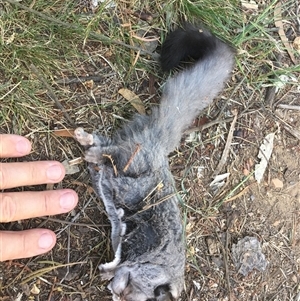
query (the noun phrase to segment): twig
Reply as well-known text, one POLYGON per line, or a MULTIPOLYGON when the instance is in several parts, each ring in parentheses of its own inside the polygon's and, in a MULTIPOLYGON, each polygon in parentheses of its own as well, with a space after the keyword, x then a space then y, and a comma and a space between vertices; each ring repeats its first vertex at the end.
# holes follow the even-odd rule
POLYGON ((234 196, 228 199, 226 199, 222 202, 225 203, 226 203, 234 200, 240 197, 247 192, 249 188, 253 186, 253 185, 257 183, 251 183, 240 192, 234 196))
MULTIPOLYGON (((274 103, 276 95, 276 87, 274 86, 271 86, 267 87, 265 95, 265 99, 264 101, 266 105, 267 103, 272 110, 276 105, 274 103)), ((275 53, 275 59, 273 62, 274 67, 280 68, 282 61, 283 56, 281 53, 277 53, 276 55, 275 53)), ((268 78, 270 78, 270 80, 275 80, 275 75, 272 75, 268 78)))
POLYGON ((52 299, 52 297, 56 283, 56 279, 58 278, 54 277, 54 279, 53 283, 51 287, 50 293, 49 293, 47 301, 51 301, 52 299))
POLYGON ((298 0, 298 4, 296 14, 296 18, 298 26, 298 31, 300 31, 300 21, 299 17, 300 9, 300 4, 298 0))
POLYGON ((21 83, 21 81, 19 82, 12 87, 9 91, 0 97, 0 101, 1 101, 7 96, 15 90, 21 83))
POLYGON ((152 38, 146 38, 140 37, 136 35, 133 34, 132 37, 139 40, 146 42, 150 42, 157 41, 160 39, 158 37, 152 38))
POLYGON ((104 154, 101 156, 109 158, 110 162, 111 161, 113 168, 115 176, 118 176, 118 172, 115 164, 113 159, 111 155, 105 154, 104 154))
POLYGON ((233 137, 234 129, 237 119, 238 114, 237 110, 233 110, 232 114, 233 112, 234 117, 230 127, 226 143, 223 153, 218 165, 213 174, 213 176, 215 176, 219 174, 226 162, 229 152, 233 137))
POLYGON ((229 227, 227 225, 225 241, 225 247, 219 237, 217 232, 215 230, 215 233, 220 245, 224 260, 225 274, 226 284, 228 293, 229 301, 233 301, 232 298, 230 282, 229 276, 228 259, 228 248, 229 238, 228 231, 229 227))
POLYGON ((300 301, 300 290, 295 297, 294 300, 295 301, 300 301))
MULTIPOLYGON (((69 226, 67 233, 68 240, 67 241, 67 264, 71 263, 70 262, 70 228, 69 226)), ((66 278, 69 274, 70 270, 70 266, 68 265, 66 268, 67 271, 66 272, 64 276, 60 281, 60 283, 63 283, 66 278)))
POLYGON ((283 120, 281 118, 278 114, 274 113, 273 114, 273 115, 276 119, 277 120, 282 123, 285 130, 289 132, 289 133, 295 137, 300 140, 300 132, 292 128, 292 126, 283 120))
MULTIPOLYGON (((86 203, 82 209, 72 218, 71 222, 73 222, 78 219, 78 218, 81 214, 88 206, 92 200, 93 198, 91 197, 86 203)), ((57 236, 58 236, 64 231, 68 228, 68 225, 64 227, 64 228, 57 232, 57 236)))
POLYGON ((124 174, 126 172, 133 160, 135 156, 140 150, 141 149, 140 144, 137 144, 136 148, 134 152, 128 161, 128 162, 125 166, 123 170, 124 174))
MULTIPOLYGON (((239 91, 247 76, 246 74, 239 82, 235 87, 232 92, 227 99, 222 107, 219 111, 216 118, 213 118, 217 120, 220 118, 224 111, 226 107, 230 100, 231 102, 233 95, 235 95, 237 91, 239 91)), ((251 95, 250 97, 252 97, 251 95)))
MULTIPOLYGON (((80 83, 92 80, 92 81, 97 82, 101 81, 103 78, 103 76, 79 76, 77 77, 63 78, 55 81, 56 84, 66 84, 64 85, 75 83, 80 83)), ((116 73, 111 73, 114 74, 116 73)))
POLYGON ((151 208, 160 204, 177 195, 177 193, 173 193, 173 194, 168 195, 162 198, 158 201, 152 204, 148 204, 144 206, 142 210, 137 213, 141 213, 141 212, 149 210, 151 208))
POLYGON ((282 42, 284 45, 288 53, 293 64, 297 65, 297 62, 293 53, 290 45, 288 40, 286 36, 283 28, 282 15, 282 11, 281 9, 282 5, 280 1, 279 0, 275 7, 274 12, 274 21, 275 25, 278 29, 278 33, 282 42))
POLYGON ((151 196, 156 190, 158 191, 163 188, 164 184, 161 182, 159 182, 148 194, 143 200, 141 203, 146 203, 142 208, 141 210, 132 215, 133 216, 134 216, 140 213, 148 210, 154 206, 158 205, 167 200, 177 195, 177 193, 173 193, 169 195, 167 195, 156 202, 149 204, 149 203, 154 196, 151 197, 151 196), (147 201, 148 199, 148 203, 147 201))
MULTIPOLYGON (((271 104, 269 105, 272 109, 274 103, 276 92, 276 87, 274 86, 269 86, 271 87, 267 87, 265 95, 265 103, 267 104, 271 104)), ((270 79, 272 78, 271 76, 270 79)))
POLYGON ((184 134, 188 134, 192 133, 196 131, 201 131, 210 127, 217 124, 230 122, 234 119, 232 118, 233 117, 229 118, 221 120, 222 119, 218 120, 214 120, 203 125, 196 127, 191 128, 186 130, 184 133, 184 134))
POLYGON ((299 140, 300 140, 300 132, 290 127, 290 124, 289 126, 285 125, 284 128, 284 129, 290 133, 292 135, 299 140))
POLYGON ((290 244, 293 248, 294 247, 296 246, 297 238, 296 240, 297 219, 295 212, 292 217, 292 228, 290 240, 290 244))
MULTIPOLYGON (((293 128, 290 124, 283 120, 281 116, 278 113, 280 112, 276 112, 272 111, 270 112, 266 110, 265 109, 265 113, 271 118, 271 117, 274 118, 283 125, 283 128, 291 134, 291 135, 300 140, 300 132, 293 128)), ((275 103, 274 107, 278 107, 280 105, 276 105, 275 103)), ((280 100, 276 102, 280 102, 280 100)))
POLYGON ((283 104, 279 104, 278 106, 277 104, 277 108, 292 110, 296 110, 300 111, 300 106, 292 105, 283 104))
POLYGON ((225 254, 224 253, 225 269, 225 273, 227 288, 228 289, 229 301, 233 301, 231 290, 229 275, 228 260, 228 253, 229 235, 229 227, 227 227, 226 231, 225 246, 224 250, 225 254))
POLYGON ((48 90, 47 93, 48 97, 55 103, 56 107, 62 111, 65 118, 67 119, 71 126, 75 127, 76 126, 72 119, 66 111, 64 107, 63 107, 53 91, 51 87, 47 82, 39 70, 32 64, 31 63, 30 68, 31 70, 44 85, 47 89, 48 90))
POLYGON ((40 217, 40 218, 45 220, 63 224, 76 226, 91 227, 108 227, 111 225, 109 224, 93 224, 81 223, 73 222, 64 220, 56 219, 58 218, 48 217, 40 217))
MULTIPOLYGON (((148 210, 155 206, 156 206, 164 202, 177 195, 177 193, 172 193, 174 194, 170 194, 162 198, 156 202, 151 204, 146 204, 146 205, 142 207, 142 209, 132 215, 131 215, 130 219, 131 218, 137 215, 138 214, 139 214, 148 210)), ((144 200, 148 198, 146 196, 146 198, 144 200)))
POLYGON ((56 269, 65 267, 70 266, 72 266, 80 264, 86 264, 86 261, 80 261, 82 262, 77 262, 65 264, 59 264, 43 268, 40 269, 31 273, 23 278, 21 282, 21 284, 24 284, 31 281, 32 280, 37 277, 41 277, 43 275, 52 271, 56 269))

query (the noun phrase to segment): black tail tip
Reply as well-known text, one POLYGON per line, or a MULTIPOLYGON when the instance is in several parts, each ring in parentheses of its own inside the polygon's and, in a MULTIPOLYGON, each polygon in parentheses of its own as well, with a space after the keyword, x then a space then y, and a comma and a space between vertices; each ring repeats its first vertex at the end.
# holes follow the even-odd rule
POLYGON ((171 70, 179 66, 183 62, 190 62, 199 60, 210 54, 216 47, 218 39, 209 32, 202 28, 198 28, 193 25, 188 23, 182 27, 175 30, 169 33, 162 45, 160 61, 162 70, 166 72, 171 70))

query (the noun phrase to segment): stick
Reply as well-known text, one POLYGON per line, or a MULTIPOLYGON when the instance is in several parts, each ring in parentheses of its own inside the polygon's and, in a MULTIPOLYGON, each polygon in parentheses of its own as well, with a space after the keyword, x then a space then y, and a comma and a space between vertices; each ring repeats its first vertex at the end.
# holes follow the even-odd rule
POLYGON ((278 106, 277 104, 277 108, 292 110, 296 110, 300 111, 300 106, 292 105, 283 104, 279 104, 278 106))
POLYGON ((86 77, 78 76, 80 77, 65 78, 59 79, 55 81, 55 83, 60 84, 66 84, 64 85, 75 83, 81 83, 92 80, 92 81, 96 82, 100 82, 103 78, 103 76, 84 76, 86 77))
POLYGON ((52 299, 52 297, 56 283, 57 278, 55 276, 54 279, 53 283, 51 287, 50 293, 49 293, 47 301, 51 301, 52 299))
POLYGON ((112 225, 108 224, 93 224, 72 222, 64 220, 62 220, 55 218, 50 217, 46 216, 48 217, 41 217, 39 218, 43 219, 47 221, 51 221, 57 223, 65 224, 69 225, 85 227, 109 227, 112 225))
MULTIPOLYGON (((75 222, 80 216, 88 206, 93 199, 92 196, 86 203, 82 209, 71 219, 71 222, 75 222)), ((68 225, 65 226, 65 227, 59 230, 56 234, 58 236, 70 226, 68 225)))
POLYGON ((55 103, 56 107, 62 111, 65 118, 67 119, 71 126, 75 127, 76 126, 72 119, 69 115, 65 109, 61 104, 50 86, 42 75, 40 71, 32 64, 31 63, 30 68, 31 70, 44 85, 47 89, 48 90, 47 93, 48 97, 55 103))
POLYGON ((104 154, 101 156, 108 158, 110 160, 113 167, 114 172, 115 176, 118 176, 118 173, 117 168, 111 155, 105 154, 104 154))
POLYGON ((281 11, 282 5, 280 1, 276 4, 274 11, 274 21, 275 25, 278 29, 278 32, 279 36, 287 51, 293 64, 297 65, 297 61, 292 51, 292 49, 286 36, 283 28, 282 15, 282 9, 281 11))
POLYGON ((226 199, 222 202, 225 203, 230 202, 240 197, 246 193, 250 187, 251 187, 255 184, 257 183, 251 183, 240 192, 234 196, 228 199, 226 199))
POLYGON ((192 133, 196 131, 201 131, 210 127, 214 125, 219 124, 224 122, 225 123, 229 122, 233 120, 233 118, 226 118, 228 119, 218 120, 214 120, 212 121, 197 127, 195 127, 188 129, 185 131, 184 130, 184 134, 188 134, 192 133))
POLYGON ((139 151, 141 147, 140 148, 140 144, 137 144, 136 148, 134 152, 128 161, 126 165, 123 170, 124 174, 126 172, 133 160, 135 156, 139 151))
POLYGON ((229 229, 227 226, 226 232, 225 243, 225 247, 219 237, 217 232, 215 230, 215 233, 221 247, 221 250, 223 255, 225 271, 225 277, 227 289, 228 293, 229 301, 233 301, 231 290, 230 280, 229 277, 228 258, 228 246, 229 240, 228 229, 229 229))
POLYGON ((234 117, 230 127, 226 143, 223 153, 218 165, 213 174, 213 176, 215 176, 219 174, 226 162, 229 152, 233 137, 234 128, 237 120, 237 110, 233 110, 233 113, 234 117))
POLYGON ((277 113, 273 113, 273 115, 276 119, 277 120, 282 123, 285 130, 287 131, 296 138, 300 140, 300 132, 295 129, 292 128, 292 126, 283 120, 281 118, 277 113))
POLYGON ((289 126, 284 125, 284 129, 290 133, 292 135, 299 140, 300 140, 300 132, 294 129, 289 126))

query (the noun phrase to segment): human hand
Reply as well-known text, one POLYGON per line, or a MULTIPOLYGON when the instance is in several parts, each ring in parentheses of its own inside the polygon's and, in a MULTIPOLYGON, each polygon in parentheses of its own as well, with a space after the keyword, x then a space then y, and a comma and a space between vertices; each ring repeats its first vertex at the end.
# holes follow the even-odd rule
MULTIPOLYGON (((68 189, 60 189, 62 190, 44 191, 4 192, 0 193, 0 223, 9 222, 41 216, 65 213, 73 209, 76 205, 78 201, 78 197, 75 191, 68 189)), ((0 163, 0 190, 29 185, 34 185, 59 182, 64 178, 65 170, 61 163, 54 161, 38 161, 36 162, 4 163, 0 163)), ((0 231, 0 261, 30 257, 44 253, 52 249, 56 242, 56 236, 53 231, 46 229, 32 229, 21 231, 0 231)), ((30 143, 26 138, 16 135, 0 135, 0 158, 19 157, 29 154, 31 147, 30 143)))

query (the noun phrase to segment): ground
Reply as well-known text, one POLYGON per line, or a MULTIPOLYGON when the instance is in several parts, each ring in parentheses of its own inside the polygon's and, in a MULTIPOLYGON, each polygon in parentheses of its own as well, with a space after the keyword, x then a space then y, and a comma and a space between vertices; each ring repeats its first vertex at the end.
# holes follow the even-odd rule
MULTIPOLYGON (((276 2, 262 1, 250 8, 234 1, 225 1, 236 5, 245 27, 227 24, 226 38, 235 37, 233 43, 237 49, 237 64, 230 80, 215 102, 196 119, 182 139, 180 146, 170 154, 170 166, 176 180, 185 231, 187 263, 185 289, 181 297, 182 301, 265 300, 300 301, 300 131, 299 69, 283 46, 273 21, 276 2), (232 247, 246 236, 258 238, 267 263, 265 270, 253 270, 244 276, 235 268, 232 247), (257 182, 254 175, 255 165, 259 163, 259 149, 266 135, 275 133, 273 150, 261 183, 257 182), (218 188, 210 185, 215 175, 229 174, 218 188), (281 75, 289 76, 288 80, 279 80, 281 75), (281 105, 290 105, 287 110, 281 105)), ((122 36, 136 37, 137 44, 128 38, 131 49, 119 43, 104 44, 99 35, 113 29, 106 19, 114 10, 113 5, 108 11, 90 8, 89 1, 78 1, 72 12, 81 16, 79 21, 96 34, 87 37, 77 48, 76 56, 67 48, 54 49, 58 56, 68 58, 60 68, 53 59, 53 74, 40 63, 47 56, 31 56, 30 47, 24 51, 27 61, 14 60, 7 72, 10 43, 25 43, 23 38, 17 41, 21 28, 14 34, 6 23, 1 23, 3 63, 0 69, 2 98, 1 133, 21 133, 32 142, 33 152, 24 160, 37 160, 54 159, 63 162, 83 157, 83 150, 72 137, 72 130, 79 125, 90 131, 97 131, 109 135, 143 106, 149 114, 152 105, 157 105, 166 76, 161 74, 156 59, 162 33, 166 30, 153 21, 160 18, 151 5, 141 17, 137 12, 137 2, 129 6, 120 1, 115 19, 122 22, 122 36), (132 97, 125 99, 119 92, 121 87, 138 95, 141 102, 139 107, 132 105, 132 97), (14 71, 25 64, 27 73, 20 79, 14 71), (54 93, 68 116, 57 105, 48 94, 54 93), (38 65, 38 72, 30 64, 38 65), (22 86, 25 81, 31 86, 22 86)), ((19 230, 41 227, 51 228, 58 235, 57 244, 51 252, 34 258, 8 261, 0 264, 0 300, 46 300, 51 301, 112 300, 106 282, 100 279, 98 265, 110 260, 113 256, 109 237, 110 227, 101 202, 93 190, 85 162, 81 161, 75 165, 80 170, 69 174, 57 185, 26 188, 27 190, 69 188, 76 189, 80 199, 78 207, 69 214, 25 220, 0 225, 2 230, 19 230)), ((291 45, 298 33, 299 22, 296 17, 299 8, 296 3, 288 1, 282 8, 283 29, 291 45)), ((29 10, 5 2, 1 4, 2 14, 15 13, 21 18, 24 12, 43 19, 29 10)), ((47 15, 52 11, 58 16, 61 11, 53 5, 39 10, 47 15)), ((219 28, 218 20, 212 24, 208 16, 204 23, 216 32, 219 28)), ((66 26, 53 32, 61 39, 66 26)), ((19 2, 34 10, 36 3, 19 2)), ((77 39, 69 37, 70 49, 77 39)), ((55 17, 49 21, 55 28, 55 17)), ((49 44, 55 36, 50 35, 49 44)), ((156 8, 163 4, 155 3, 156 8)))

